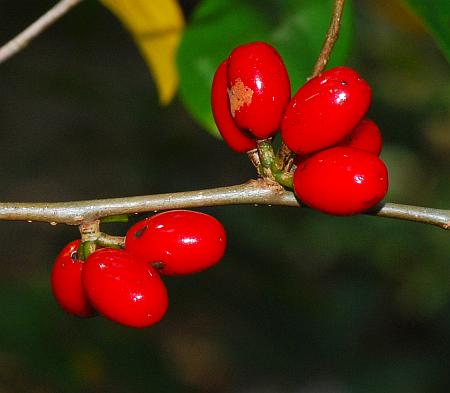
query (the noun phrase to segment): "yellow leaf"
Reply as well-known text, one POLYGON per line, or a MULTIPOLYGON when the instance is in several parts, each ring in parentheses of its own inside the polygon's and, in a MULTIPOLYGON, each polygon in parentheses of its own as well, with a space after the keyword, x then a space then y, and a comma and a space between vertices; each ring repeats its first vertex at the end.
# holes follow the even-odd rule
POLYGON ((176 92, 178 85, 178 74, 176 64, 176 52, 184 26, 184 19, 182 11, 179 6, 177 0, 101 0, 102 3, 116 15, 132 34, 153 76, 157 86, 161 103, 168 104, 176 92))

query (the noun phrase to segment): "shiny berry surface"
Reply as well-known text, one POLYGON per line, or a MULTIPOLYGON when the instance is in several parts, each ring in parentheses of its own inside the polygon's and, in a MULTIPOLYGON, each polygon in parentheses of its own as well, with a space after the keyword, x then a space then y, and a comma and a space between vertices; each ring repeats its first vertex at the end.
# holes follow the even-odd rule
POLYGON ((95 252, 88 257, 83 270, 82 279, 87 296, 95 308, 104 316, 122 325, 139 328, 149 326, 159 321, 164 315, 168 306, 168 298, 166 288, 159 275, 150 265, 144 263, 122 250, 106 248, 95 252))
POLYGON ((235 125, 234 120, 231 115, 227 87, 227 61, 223 61, 219 66, 214 76, 212 85, 211 102, 212 112, 218 129, 222 137, 231 149, 239 153, 244 153, 256 148, 256 143, 255 139, 248 137, 235 125))
POLYGON ((336 144, 346 137, 365 115, 371 100, 371 90, 368 84, 353 69, 346 67, 337 67, 328 70, 317 77, 313 78, 300 88, 290 102, 285 112, 282 124, 282 138, 285 144, 293 151, 300 154, 307 154, 330 147, 336 144))
POLYGON ((290 83, 287 71, 281 57, 273 47, 263 42, 254 42, 236 47, 229 56, 227 73, 228 83, 228 91, 230 102, 230 110, 237 126, 241 129, 245 129, 259 139, 269 138, 279 129, 283 113, 290 99, 290 83))
POLYGON ((382 147, 382 136, 380 131, 378 127, 372 120, 368 119, 363 119, 353 130, 349 136, 345 138, 343 142, 340 143, 341 146, 346 146, 355 148, 363 150, 373 154, 377 156, 381 153, 382 147))
POLYGON ((212 216, 198 212, 186 210, 176 210, 160 213, 139 222, 132 226, 126 234, 125 249, 130 253, 149 263, 157 263, 160 269, 159 273, 167 275, 182 275, 196 273, 214 265, 221 259, 224 253, 226 244, 226 233, 221 223, 212 216))
POLYGON ((77 259, 77 250, 80 244, 80 240, 75 240, 64 247, 57 257, 53 266, 51 273, 51 286, 53 294, 59 305, 68 313, 81 317, 89 317, 95 315, 95 311, 89 302, 82 284, 81 278, 84 262, 77 259))
POLYGON ((361 150, 347 147, 334 147, 315 154, 304 161, 298 166, 294 174, 294 191, 300 201, 310 207, 329 214, 340 215, 350 215, 363 212, 371 208, 383 199, 388 189, 388 177, 387 170, 384 164, 377 156, 361 150))

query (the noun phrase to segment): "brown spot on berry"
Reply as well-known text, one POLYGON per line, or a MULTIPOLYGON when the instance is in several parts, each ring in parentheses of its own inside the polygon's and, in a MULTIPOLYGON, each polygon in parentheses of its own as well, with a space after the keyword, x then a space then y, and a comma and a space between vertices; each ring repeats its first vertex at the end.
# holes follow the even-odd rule
POLYGON ((165 266, 164 262, 160 261, 156 261, 158 262, 153 262, 152 261, 151 266, 154 268, 158 270, 160 270, 164 268, 165 266))
POLYGON ((148 229, 148 226, 146 225, 144 226, 137 231, 136 232, 134 235, 135 238, 138 238, 142 236, 144 232, 148 229))
POLYGON ((241 107, 245 105, 250 105, 252 102, 253 90, 246 86, 244 84, 240 78, 237 78, 234 82, 230 89, 228 89, 228 93, 230 104, 230 110, 233 117, 235 117, 236 111, 240 110, 241 107))

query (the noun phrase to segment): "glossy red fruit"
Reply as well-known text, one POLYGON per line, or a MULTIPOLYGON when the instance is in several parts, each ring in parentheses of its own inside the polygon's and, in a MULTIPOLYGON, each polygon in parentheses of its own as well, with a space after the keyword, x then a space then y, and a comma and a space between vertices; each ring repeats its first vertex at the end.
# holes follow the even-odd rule
POLYGON ((384 163, 376 156, 365 151, 348 147, 334 147, 320 152, 313 155, 299 165, 294 174, 294 192, 302 202, 310 207, 329 214, 340 215, 350 215, 363 212, 371 208, 383 199, 388 189, 388 174, 384 163))
POLYGON ((378 127, 372 120, 368 119, 363 119, 353 130, 349 136, 344 139, 345 140, 339 144, 342 146, 346 146, 355 148, 363 150, 373 154, 379 157, 382 147, 382 138, 381 133, 378 127))
POLYGON ((56 259, 51 272, 51 285, 53 294, 60 306, 67 312, 80 317, 89 317, 95 315, 95 311, 89 302, 82 284, 81 278, 84 262, 77 258, 77 250, 80 244, 80 240, 75 240, 65 246, 59 254, 56 259))
POLYGON ((336 144, 349 134, 362 118, 368 109, 371 99, 371 90, 368 84, 353 69, 346 67, 335 67, 312 79, 299 89, 290 102, 285 112, 282 124, 282 138, 285 144, 293 151, 300 154, 307 154, 330 147, 336 144))
POLYGON ((150 265, 146 264, 124 251, 117 249, 105 248, 95 252, 88 257, 83 270, 82 279, 87 296, 95 308, 104 316, 118 323, 126 326, 140 328, 149 326, 159 321, 165 315, 168 305, 167 290, 158 273, 150 265))
POLYGON ((216 124, 221 135, 230 148, 239 153, 244 153, 256 148, 256 140, 247 136, 235 124, 231 115, 227 87, 227 62, 225 59, 219 66, 214 76, 212 86, 211 101, 212 111, 216 124))
POLYGON ((259 139, 264 139, 270 137, 279 129, 283 113, 289 101, 291 92, 288 74, 281 57, 273 47, 263 42, 254 42, 239 46, 233 50, 228 59, 228 90, 231 114, 239 128, 248 130, 252 134, 259 139))
POLYGON ((226 244, 226 233, 221 223, 212 216, 198 212, 186 210, 176 210, 160 213, 137 223, 130 228, 126 235, 125 250, 149 263, 157 263, 160 273, 167 275, 182 275, 196 273, 214 265, 221 259, 224 253, 226 244))

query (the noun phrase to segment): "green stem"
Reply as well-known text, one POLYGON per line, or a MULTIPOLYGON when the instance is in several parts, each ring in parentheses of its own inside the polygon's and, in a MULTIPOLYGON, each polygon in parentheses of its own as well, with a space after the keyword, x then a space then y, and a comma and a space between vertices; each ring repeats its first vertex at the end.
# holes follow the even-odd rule
POLYGON ((91 254, 95 251, 96 247, 96 245, 94 241, 84 241, 86 242, 81 242, 79 247, 77 251, 77 259, 84 261, 88 258, 90 254, 91 254))
POLYGON ((123 214, 119 215, 115 215, 101 218, 100 221, 102 223, 109 223, 128 222, 129 220, 129 215, 123 214))
POLYGON ((270 139, 265 139, 263 140, 258 140, 257 142, 258 150, 261 161, 262 167, 266 169, 271 169, 275 156, 272 145, 270 139))
POLYGON ((266 139, 262 140, 258 140, 257 143, 258 152, 260 157, 261 164, 261 168, 262 176, 269 179, 274 179, 271 168, 273 163, 275 159, 275 155, 273 149, 270 139, 266 139))
POLYGON ((272 173, 274 177, 277 182, 285 187, 292 189, 293 189, 293 173, 288 171, 280 170, 276 169, 276 165, 275 162, 272 166, 272 173))
POLYGON ((115 248, 119 249, 124 247, 125 243, 125 237, 119 236, 114 236, 103 233, 100 233, 100 235, 96 241, 96 244, 103 247, 114 248, 115 248))
POLYGON ((80 243, 80 244, 77 251, 77 259, 83 261, 85 260, 84 248, 82 243, 80 243))
POLYGON ((82 250, 84 260, 86 260, 96 249, 96 245, 95 241, 87 241, 81 243, 80 247, 82 250))

